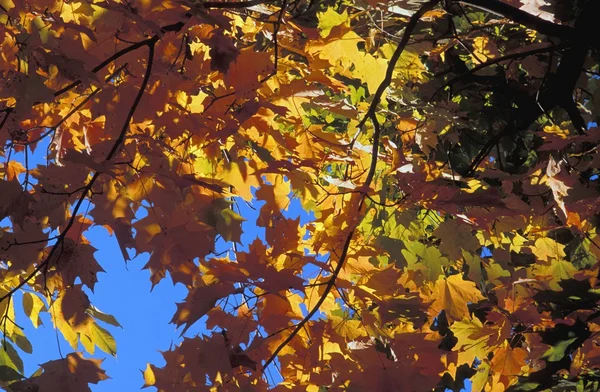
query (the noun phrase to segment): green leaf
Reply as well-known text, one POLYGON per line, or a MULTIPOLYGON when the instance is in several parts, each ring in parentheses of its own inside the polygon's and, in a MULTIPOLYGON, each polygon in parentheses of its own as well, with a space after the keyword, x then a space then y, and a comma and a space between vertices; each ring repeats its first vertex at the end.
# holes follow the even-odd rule
POLYGON ((565 250, 568 254, 570 260, 577 269, 590 268, 594 266, 597 261, 593 255, 589 250, 590 241, 586 239, 584 240, 576 236, 565 248, 565 250))
POLYGON ((18 380, 23 378, 23 376, 11 367, 4 365, 0 365, 0 381, 5 382, 11 381, 18 380))
POLYGON ((23 333, 20 328, 14 328, 13 332, 10 336, 11 341, 13 341, 20 349, 29 354, 33 353, 33 349, 31 343, 23 333))
POLYGON ((227 208, 222 210, 220 214, 217 217, 216 228, 218 233, 227 241, 233 241, 240 243, 242 231, 241 224, 246 220, 231 209, 227 208))
MULTIPOLYGON (((4 373, 1 377, 3 377, 6 372, 10 372, 3 368, 11 368, 14 372, 22 374, 24 370, 23 369, 23 363, 20 357, 17 352, 9 342, 3 342, 0 351, 0 372, 4 373)), ((18 378, 23 378, 20 374, 18 378)))
POLYGON ((85 334, 78 334, 80 343, 81 343, 84 348, 88 353, 93 355, 95 352, 95 346, 93 341, 92 340, 91 336, 89 336, 85 334))
POLYGON ((565 352, 569 346, 579 338, 574 337, 569 339, 560 341, 556 344, 546 351, 542 357, 543 358, 550 362, 554 362, 559 361, 565 356, 565 352))
POLYGON ((352 85, 349 86, 350 91, 350 95, 351 103, 356 106, 359 102, 365 98, 366 94, 364 87, 360 86, 356 88, 352 85))

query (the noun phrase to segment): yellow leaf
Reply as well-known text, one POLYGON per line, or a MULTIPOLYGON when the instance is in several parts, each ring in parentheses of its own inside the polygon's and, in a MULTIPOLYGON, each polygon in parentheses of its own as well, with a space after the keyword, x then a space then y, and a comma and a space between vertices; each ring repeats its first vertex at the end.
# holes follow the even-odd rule
POLYGON ((116 344, 115 340, 111 334, 106 330, 95 323, 92 323, 90 327, 90 337, 91 341, 103 351, 111 355, 115 356, 117 352, 116 351, 116 344))
POLYGON ((562 259, 566 256, 564 251, 565 245, 561 244, 550 238, 544 237, 546 238, 539 238, 535 241, 535 245, 536 246, 532 247, 532 252, 536 255, 539 260, 545 261, 554 260, 558 260, 562 259))
POLYGON ((330 7, 324 12, 316 13, 319 21, 318 25, 319 33, 321 37, 326 38, 330 33, 332 28, 341 25, 349 25, 349 19, 347 10, 340 14, 336 12, 330 7))
POLYGON ((240 196, 245 200, 248 201, 252 200, 253 196, 251 190, 252 187, 258 188, 260 185, 259 180, 254 170, 246 162, 235 163, 237 162, 231 162, 225 166, 224 171, 220 174, 219 178, 232 185, 236 194, 240 196))
POLYGON ((46 310, 46 306, 43 302, 38 296, 28 292, 25 292, 22 299, 23 303, 24 312, 30 319, 34 327, 37 328, 42 324, 42 322, 39 316, 39 313, 46 310))
POLYGON ((339 345, 339 344, 333 342, 327 341, 320 347, 320 352, 322 360, 330 360, 331 358, 331 354, 343 354, 343 353, 339 345))
MULTIPOLYGON (((427 71, 420 57, 419 53, 413 52, 409 50, 404 50, 394 69, 394 77, 403 81, 414 80, 421 81, 425 79, 425 74, 427 71)), ((386 58, 390 58, 396 49, 396 44, 384 44, 378 51, 386 58)))
POLYGON ((189 98, 190 102, 188 107, 191 113, 194 114, 198 114, 203 112, 205 108, 203 104, 205 100, 208 96, 207 94, 201 91, 196 95, 191 95, 189 98))
POLYGON ((485 359, 479 366, 475 375, 471 377, 472 385, 472 389, 470 390, 477 391, 483 391, 488 382, 490 369, 489 363, 485 359))
POLYGON ((431 307, 435 315, 445 309, 449 321, 461 320, 469 316, 469 311, 467 307, 467 303, 476 303, 484 298, 473 282, 464 280, 460 275, 453 275, 447 278, 436 281, 435 291, 432 297, 436 298, 431 307))
POLYGON ((13 0, 0 0, 0 8, 7 11, 15 7, 13 0))
POLYGON ((348 318, 350 317, 348 313, 340 310, 334 310, 328 315, 330 319, 333 330, 337 332, 341 336, 349 340, 355 340, 359 337, 368 335, 361 321, 359 320, 355 320, 348 318))
POLYGON ((16 161, 9 161, 9 162, 5 164, 6 168, 5 172, 6 178, 8 181, 12 181, 13 179, 17 179, 18 181, 18 176, 23 173, 26 172, 26 169, 20 162, 16 161))
POLYGON ((374 93, 383 79, 387 66, 387 60, 373 57, 371 54, 358 50, 358 44, 365 41, 354 32, 348 32, 342 37, 325 44, 318 43, 307 49, 312 53, 318 54, 320 58, 329 61, 330 64, 337 67, 340 73, 359 79, 367 84, 370 94, 374 93))
POLYGON ((147 364, 146 368, 143 372, 144 382, 144 387, 151 386, 155 384, 156 382, 156 378, 153 370, 150 364, 147 364))
POLYGON ((420 270, 428 281, 435 282, 443 273, 443 267, 446 267, 449 263, 448 258, 443 256, 438 248, 439 247, 431 246, 415 241, 407 241, 404 243, 407 249, 400 250, 402 254, 408 263, 407 268, 414 271, 420 270))
POLYGON ((573 278, 578 269, 570 262, 566 260, 553 260, 543 265, 536 265, 533 272, 533 277, 539 280, 547 280, 550 288, 557 291, 563 290, 559 284, 560 281, 573 278))
POLYGON ((472 58, 474 63, 477 64, 484 63, 491 59, 495 58, 498 54, 498 49, 494 42, 489 40, 489 38, 481 36, 477 37, 473 40, 473 45, 472 58))
POLYGON ((569 130, 560 128, 558 125, 554 124, 550 126, 545 126, 543 129, 544 132, 550 134, 555 135, 561 138, 561 139, 565 139, 569 137, 569 130))
POLYGON ((472 317, 457 321, 450 327, 458 341, 453 350, 459 352, 459 363, 463 363, 472 364, 475 358, 486 358, 489 347, 487 343, 488 336, 482 332, 483 328, 483 324, 476 317, 472 317))

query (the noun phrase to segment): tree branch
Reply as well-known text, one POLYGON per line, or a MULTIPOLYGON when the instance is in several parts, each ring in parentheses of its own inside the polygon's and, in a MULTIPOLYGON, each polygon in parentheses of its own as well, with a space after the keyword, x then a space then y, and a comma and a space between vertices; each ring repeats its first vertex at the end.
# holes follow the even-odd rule
MULTIPOLYGON (((533 107, 523 99, 521 103, 517 105, 518 109, 513 118, 516 126, 507 127, 491 139, 480 151, 467 170, 465 177, 473 176, 478 166, 493 147, 504 137, 525 131, 542 114, 560 106, 565 109, 578 133, 584 132, 586 128, 585 122, 575 106, 573 99, 573 93, 587 58, 588 48, 585 39, 581 37, 580 41, 575 41, 564 53, 555 74, 549 78, 549 86, 540 96, 533 107)), ((581 36, 594 36, 593 32, 597 30, 595 17, 600 11, 600 1, 588 1, 584 9, 576 21, 574 30, 581 36)), ((481 3, 488 3, 487 1, 477 0, 469 0, 466 2, 481 3)), ((496 4, 497 0, 491 0, 488 4, 496 4)), ((506 4, 500 7, 511 7, 506 4)))
POLYGON ((216 9, 235 9, 248 8, 259 5, 264 4, 271 4, 276 2, 276 0, 251 0, 247 1, 228 2, 212 1, 208 1, 201 3, 203 7, 207 9, 211 8, 216 9))
POLYGON ((447 82, 439 88, 435 92, 430 99, 430 103, 433 98, 447 87, 451 86, 467 76, 472 75, 479 71, 488 67, 508 60, 524 58, 533 55, 555 51, 560 50, 565 48, 565 45, 551 45, 546 47, 520 52, 513 53, 493 59, 484 63, 479 64, 468 71, 457 76, 447 82))
MULTIPOLYGON (((378 157, 379 143, 381 129, 377 120, 375 111, 380 102, 382 96, 384 92, 391 83, 392 79, 393 71, 403 51, 407 45, 410 37, 421 17, 428 11, 434 8, 441 0, 428 0, 416 13, 412 15, 406 28, 403 37, 391 58, 388 65, 384 79, 379 86, 365 117, 361 122, 363 126, 367 119, 372 119, 375 130, 373 137, 372 157, 367 177, 362 187, 363 193, 356 212, 360 212, 360 210, 366 197, 366 193, 372 182, 375 174, 375 169, 378 157)), ((356 224, 350 228, 346 237, 338 263, 322 294, 316 304, 302 320, 298 323, 290 334, 274 351, 264 364, 263 369, 267 368, 275 359, 281 350, 288 345, 291 341, 308 322, 318 311, 335 285, 336 280, 346 261, 350 245, 356 229, 356 224)))
MULTIPOLYGON (((581 37, 575 29, 569 26, 557 24, 548 21, 521 10, 508 4, 498 0, 460 0, 461 3, 502 16, 545 35, 559 38, 565 40, 588 40, 590 37, 581 37)), ((589 43, 593 43, 590 39, 589 43)))
MULTIPOLYGON (((103 61, 91 70, 91 72, 95 73, 99 71, 111 63, 124 55, 144 46, 147 46, 156 41, 159 38, 155 36, 154 37, 138 42, 127 47, 115 53, 111 56, 103 61)), ((54 97, 57 97, 76 87, 82 83, 82 80, 77 80, 59 90, 54 93, 54 97)))
MULTIPOLYGON (((55 131, 74 114, 80 110, 86 103, 98 93, 103 89, 100 87, 95 89, 88 95, 78 104, 73 108, 62 118, 52 127, 44 127, 39 125, 29 129, 48 128, 45 132, 36 138, 22 142, 18 141, 12 141, 11 145, 22 145, 26 146, 37 143, 55 131)), ((123 65, 119 67, 111 74, 105 78, 105 82, 109 82, 115 76, 122 72, 122 70, 128 66, 128 63, 124 63, 123 65)))
MULTIPOLYGON (((60 235, 56 238, 56 242, 52 247, 45 259, 37 265, 35 269, 22 281, 4 295, 0 297, 0 303, 7 299, 11 298, 13 294, 19 290, 32 279, 42 270, 47 270, 49 263, 52 257, 63 244, 67 234, 77 219, 77 214, 88 194, 91 191, 94 184, 101 174, 100 172, 95 172, 91 179, 86 186, 74 207, 70 218, 60 235)), ((149 49, 147 68, 139 91, 130 109, 119 135, 105 159, 105 162, 112 159, 121 146, 133 115, 137 108, 145 91, 151 74, 154 54, 154 47, 158 39, 158 35, 146 40, 146 45, 149 49)))
POLYGON ((409 40, 418 22, 423 15, 434 8, 441 0, 431 0, 421 6, 419 10, 412 15, 407 25, 403 36, 389 61, 384 78, 378 87, 374 95, 368 110, 364 117, 357 126, 358 131, 349 146, 351 150, 366 122, 375 112, 385 91, 391 85, 394 69, 402 54, 409 42, 409 40))

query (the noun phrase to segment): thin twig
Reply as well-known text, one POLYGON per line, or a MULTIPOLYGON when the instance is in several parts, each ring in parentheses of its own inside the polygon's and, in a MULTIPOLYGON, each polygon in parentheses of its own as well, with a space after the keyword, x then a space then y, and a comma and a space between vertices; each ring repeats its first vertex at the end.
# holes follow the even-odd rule
MULTIPOLYGON (((35 269, 18 284, 0 298, 0 303, 9 298, 38 274, 42 269, 46 270, 52 257, 62 245, 68 232, 74 224, 77 218, 77 214, 88 194, 91 190, 94 184, 102 173, 96 171, 74 206, 71 217, 44 260, 37 265, 35 269)), ((133 115, 137 108, 145 91, 151 74, 154 54, 154 47, 159 38, 156 35, 146 41, 146 45, 149 49, 147 68, 139 91, 134 101, 131 106, 120 133, 106 157, 105 162, 110 160, 114 157, 121 146, 133 115)))
POLYGON ((545 47, 521 52, 513 53, 490 60, 480 64, 474 67, 468 71, 450 80, 436 90, 430 99, 430 103, 435 96, 446 88, 454 84, 464 78, 490 66, 494 65, 507 60, 518 59, 538 54, 556 51, 567 48, 565 45, 551 45, 545 47))
POLYGON ((357 126, 357 133, 349 145, 349 149, 351 151, 366 122, 375 112, 385 91, 392 82, 393 74, 396 65, 409 42, 410 37, 416 27, 417 23, 424 14, 435 7, 441 0, 431 0, 424 4, 416 13, 412 15, 407 25, 403 36, 389 61, 383 81, 380 84, 374 95, 370 106, 366 114, 357 126))
MULTIPOLYGON (((381 128, 376 118, 376 109, 384 92, 391 82, 394 68, 420 18, 428 11, 432 9, 438 4, 440 0, 430 0, 422 6, 411 18, 407 26, 403 37, 398 47, 390 60, 384 80, 380 84, 376 94, 367 113, 369 118, 372 120, 375 128, 371 161, 367 177, 362 187, 363 191, 363 195, 360 201, 356 212, 360 211, 366 197, 366 193, 374 178, 378 154, 381 128)), ((268 359, 264 363, 263 369, 266 369, 275 359, 281 350, 288 345, 291 341, 308 322, 319 310, 334 286, 337 278, 346 262, 351 242, 353 238, 357 225, 356 223, 351 226, 347 235, 336 267, 327 283, 322 294, 314 306, 302 320, 295 326, 293 330, 283 342, 279 344, 268 359)))

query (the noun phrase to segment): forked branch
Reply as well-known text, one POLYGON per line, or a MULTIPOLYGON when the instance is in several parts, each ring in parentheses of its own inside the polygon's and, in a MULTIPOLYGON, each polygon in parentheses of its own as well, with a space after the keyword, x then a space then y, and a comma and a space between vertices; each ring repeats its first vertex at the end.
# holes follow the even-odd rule
MULTIPOLYGON (((101 172, 95 172, 91 179, 83 190, 74 207, 69 220, 56 240, 45 259, 38 264, 35 269, 18 284, 4 295, 0 297, 0 303, 11 298, 13 294, 27 284, 42 270, 47 271, 49 263, 53 256, 62 246, 67 234, 74 224, 77 218, 77 214, 98 178, 100 177, 101 172)), ((121 147, 128 129, 131 120, 139 104, 148 84, 152 71, 155 45, 158 40, 157 35, 147 40, 146 46, 149 48, 147 67, 140 89, 133 102, 121 129, 120 133, 106 157, 104 161, 109 161, 114 157, 121 147)))
MULTIPOLYGON (((423 15, 434 8, 441 0, 431 0, 422 5, 416 13, 412 15, 406 27, 403 37, 391 58, 388 65, 384 79, 379 86, 377 90, 365 117, 358 126, 362 127, 369 118, 372 121, 374 128, 372 155, 368 174, 362 187, 363 193, 356 212, 354 213, 359 213, 367 196, 367 192, 374 178, 376 165, 378 157, 379 143, 381 128, 376 117, 376 110, 385 91, 391 83, 394 69, 406 46, 418 22, 423 15)), ((290 334, 274 351, 264 364, 263 369, 266 369, 275 359, 281 350, 288 345, 299 332, 318 311, 335 285, 338 276, 346 262, 350 245, 356 229, 356 224, 350 228, 347 235, 336 267, 327 283, 323 292, 314 306, 302 320, 297 324, 290 334)))

